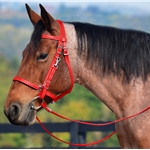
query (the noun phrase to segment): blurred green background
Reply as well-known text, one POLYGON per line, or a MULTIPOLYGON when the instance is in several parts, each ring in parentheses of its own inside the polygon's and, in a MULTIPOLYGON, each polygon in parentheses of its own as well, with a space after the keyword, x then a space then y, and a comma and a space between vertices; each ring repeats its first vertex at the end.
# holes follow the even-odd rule
MULTIPOLYGON (((1 115, 0 123, 9 123, 3 112, 3 108, 6 97, 13 78, 17 71, 21 60, 21 55, 23 50, 28 43, 32 32, 33 28, 30 22, 25 8, 24 3, 14 2, 0 2, 0 106, 2 107, 0 110, 0 117, 1 115)), ((55 19, 60 19, 64 21, 74 21, 87 22, 97 24, 122 28, 127 28, 145 31, 150 33, 150 14, 148 10, 144 9, 143 5, 136 7, 128 3, 99 3, 84 3, 78 2, 80 3, 42 3, 43 5, 48 11, 55 19)), ((72 93, 63 98, 59 101, 51 106, 53 110, 65 116, 73 119, 97 121, 100 120, 106 121, 115 119, 113 113, 98 99, 91 93, 84 88, 79 85, 75 85, 72 93)), ((67 146, 53 139, 46 134, 29 134, 22 133, 18 134, 0 134, 0 148, 10 147, 15 148, 38 148, 52 146, 52 147, 56 146, 65 147, 67 146)), ((60 122, 64 121, 59 118, 49 114, 44 111, 42 111, 38 114, 43 122, 60 122)), ((105 133, 96 132, 92 133, 87 133, 87 143, 99 139, 105 135, 105 133)), ((96 146, 119 146, 116 136, 116 134, 108 140, 96 146)), ((69 141, 70 138, 68 133, 54 133, 59 137, 64 140, 69 141)), ((29 4, 33 10, 39 13, 38 3, 30 3, 29 4)), ((146 4, 150 6, 150 2, 146 4)))

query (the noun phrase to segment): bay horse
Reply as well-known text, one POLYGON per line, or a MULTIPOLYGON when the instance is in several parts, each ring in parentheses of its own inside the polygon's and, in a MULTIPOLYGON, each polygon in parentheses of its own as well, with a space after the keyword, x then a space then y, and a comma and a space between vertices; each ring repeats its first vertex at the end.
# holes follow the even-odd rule
MULTIPOLYGON (((34 26, 34 30, 29 43, 24 50, 22 54, 23 58, 19 69, 17 75, 14 79, 9 91, 4 108, 4 112, 10 122, 17 125, 30 125, 35 122, 36 114, 40 109, 41 99, 47 104, 51 103, 54 99, 58 99, 60 94, 65 93, 62 96, 70 92, 74 82, 85 87, 100 99, 115 115, 116 119, 122 118, 136 113, 149 106, 150 98, 150 34, 145 32, 132 30, 127 30, 110 27, 100 26, 87 23, 71 22, 63 23, 54 19, 45 9, 40 3, 41 16, 36 13, 26 4, 26 8, 31 22, 34 26), (49 72, 49 68, 56 69, 51 72, 54 72, 51 80, 44 82, 49 72)), ((121 148, 150 148, 150 119, 149 121, 150 111, 147 111, 138 116, 116 123, 116 132, 121 148)))

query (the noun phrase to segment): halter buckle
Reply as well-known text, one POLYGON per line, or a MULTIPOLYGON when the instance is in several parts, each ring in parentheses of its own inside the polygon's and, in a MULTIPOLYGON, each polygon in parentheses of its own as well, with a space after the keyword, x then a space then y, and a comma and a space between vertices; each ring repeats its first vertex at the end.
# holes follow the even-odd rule
POLYGON ((56 60, 56 64, 55 62, 54 67, 58 68, 58 65, 61 60, 61 58, 57 57, 56 60))

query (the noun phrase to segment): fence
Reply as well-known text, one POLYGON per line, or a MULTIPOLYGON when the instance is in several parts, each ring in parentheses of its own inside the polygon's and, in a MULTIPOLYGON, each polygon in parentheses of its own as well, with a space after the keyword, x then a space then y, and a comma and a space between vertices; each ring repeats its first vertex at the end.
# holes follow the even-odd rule
MULTIPOLYGON (((70 142, 73 143, 85 143, 86 141, 86 133, 89 132, 98 131, 103 132, 114 131, 115 129, 114 123, 113 125, 105 126, 91 126, 83 125, 72 122, 66 122, 64 123, 44 123, 45 126, 49 131, 54 132, 69 132, 70 134, 70 142)), ((41 125, 37 123, 31 126, 25 127, 21 126, 17 126, 10 124, 0 124, 0 133, 35 133, 45 133, 45 132, 41 126, 39 126, 41 125)), ((95 121, 91 123, 104 123, 106 122, 96 121, 98 122, 95 121)), ((101 148, 114 148, 116 149, 118 147, 98 147, 101 148)), ((72 146, 71 146, 67 148, 76 148, 76 149, 80 147, 78 147, 72 146)), ((81 147, 80 148, 82 148, 84 147, 81 147)), ((89 146, 88 148, 90 148, 89 146)))

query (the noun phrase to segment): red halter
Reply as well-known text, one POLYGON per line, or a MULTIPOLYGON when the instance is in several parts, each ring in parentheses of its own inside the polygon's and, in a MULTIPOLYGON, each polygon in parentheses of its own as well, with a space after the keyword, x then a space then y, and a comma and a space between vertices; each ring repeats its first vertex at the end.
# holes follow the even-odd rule
POLYGON ((46 39, 57 40, 58 42, 58 47, 55 54, 53 59, 46 77, 42 85, 37 85, 28 81, 27 80, 22 78, 18 76, 15 76, 13 80, 14 81, 18 81, 34 89, 39 91, 38 98, 42 99, 46 96, 50 97, 52 100, 52 102, 55 102, 67 94, 71 92, 72 89, 74 84, 74 80, 72 71, 68 55, 68 50, 66 46, 66 41, 67 41, 65 33, 65 31, 63 23, 59 20, 57 20, 60 26, 60 35, 58 36, 54 36, 50 35, 42 34, 41 38, 46 39), (64 59, 68 67, 69 72, 70 76, 71 84, 69 89, 62 93, 58 95, 55 95, 48 91, 48 89, 52 80, 53 77, 58 67, 58 64, 61 59, 60 60, 60 56, 62 52, 63 50, 64 59))

